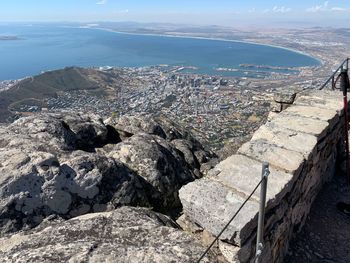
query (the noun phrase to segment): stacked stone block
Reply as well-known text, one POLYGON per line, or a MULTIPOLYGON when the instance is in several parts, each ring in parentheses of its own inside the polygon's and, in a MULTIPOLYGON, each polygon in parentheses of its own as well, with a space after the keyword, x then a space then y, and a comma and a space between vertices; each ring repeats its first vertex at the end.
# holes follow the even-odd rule
POLYGON ((272 112, 276 112, 278 113, 286 109, 293 104, 294 101, 297 93, 291 90, 286 90, 288 91, 281 91, 274 94, 273 103, 272 101, 271 108, 272 112))
MULTIPOLYGON (((208 176, 184 186, 180 191, 180 197, 186 219, 210 233, 215 237, 248 196, 261 179, 261 172, 262 162, 269 162, 271 172, 268 183, 267 204, 265 219, 264 251, 260 262, 282 262, 290 240, 301 228, 304 224, 312 204, 322 186, 326 182, 334 175, 338 156, 343 144, 344 132, 342 104, 342 96, 340 92, 332 91, 309 91, 298 96, 293 105, 271 119, 256 131, 251 140, 242 146, 236 155, 231 156, 220 163, 208 173, 208 176)), ((259 189, 220 238, 218 245, 223 254, 229 262, 253 262, 255 255, 255 244, 259 203, 259 189)))

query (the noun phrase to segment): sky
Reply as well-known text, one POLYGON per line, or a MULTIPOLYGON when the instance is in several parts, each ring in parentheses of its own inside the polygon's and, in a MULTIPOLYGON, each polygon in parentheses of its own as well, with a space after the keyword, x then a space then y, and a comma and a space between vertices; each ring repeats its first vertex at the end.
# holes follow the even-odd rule
POLYGON ((266 0, 154 0, 0 0, 0 22, 15 22, 19 21, 32 22, 46 22, 69 21, 74 22, 123 21, 150 22, 175 23, 201 25, 246 26, 253 26, 272 25, 276 27, 281 26, 336 26, 341 27, 350 26, 350 0, 331 0, 327 1, 309 0, 292 0, 288 1, 266 0))

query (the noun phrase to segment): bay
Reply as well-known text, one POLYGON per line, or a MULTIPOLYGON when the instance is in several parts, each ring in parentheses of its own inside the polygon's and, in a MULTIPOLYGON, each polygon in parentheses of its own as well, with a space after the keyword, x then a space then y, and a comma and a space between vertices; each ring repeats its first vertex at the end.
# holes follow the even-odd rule
POLYGON ((138 67, 165 64, 173 66, 193 66, 197 69, 190 72, 214 75, 235 76, 244 76, 244 69, 240 68, 240 64, 265 65, 273 67, 288 67, 315 66, 320 64, 318 60, 306 55, 286 49, 270 46, 239 42, 177 37, 142 35, 137 35, 111 32, 97 29, 64 27, 55 25, 30 25, 9 24, 0 26, 0 36, 17 36, 19 40, 0 40, 0 80, 16 79, 38 74, 44 71, 57 69, 69 66, 94 67, 103 66, 138 67), (215 70, 219 68, 232 68, 241 70, 228 72, 215 70))

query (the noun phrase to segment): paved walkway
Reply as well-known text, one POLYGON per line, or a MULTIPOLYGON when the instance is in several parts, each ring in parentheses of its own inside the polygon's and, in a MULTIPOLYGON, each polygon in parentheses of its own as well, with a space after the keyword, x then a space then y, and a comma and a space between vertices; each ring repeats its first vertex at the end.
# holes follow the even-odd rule
POLYGON ((337 176, 331 182, 324 186, 322 190, 319 194, 313 205, 308 219, 303 229, 291 243, 289 251, 283 263, 350 263, 350 217, 343 214, 337 210, 336 205, 339 201, 350 203, 350 188, 347 184, 345 178, 337 176))

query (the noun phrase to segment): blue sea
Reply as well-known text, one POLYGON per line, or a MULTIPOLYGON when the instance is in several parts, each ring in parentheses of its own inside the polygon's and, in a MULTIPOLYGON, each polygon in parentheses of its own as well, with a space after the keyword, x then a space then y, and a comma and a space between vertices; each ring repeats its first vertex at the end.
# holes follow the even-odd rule
MULTIPOLYGON (((288 67, 311 66, 319 65, 319 61, 311 57, 285 49, 262 45, 248 43, 201 39, 143 35, 136 35, 112 32, 96 29, 67 27, 55 25, 38 25, 2 24, 0 28, 0 36, 17 36, 20 40, 0 40, 0 80, 16 79, 38 74, 44 71, 57 69, 69 66, 80 66, 84 67, 99 66, 110 66, 131 67, 150 66, 164 64, 178 66, 193 66, 197 68, 191 72, 214 75, 244 76, 248 74, 247 70, 241 68, 240 64, 266 65, 276 67, 288 67), (239 70, 231 72, 216 71, 217 68, 231 68, 239 70)), ((261 71, 267 69, 257 69, 261 71)))

